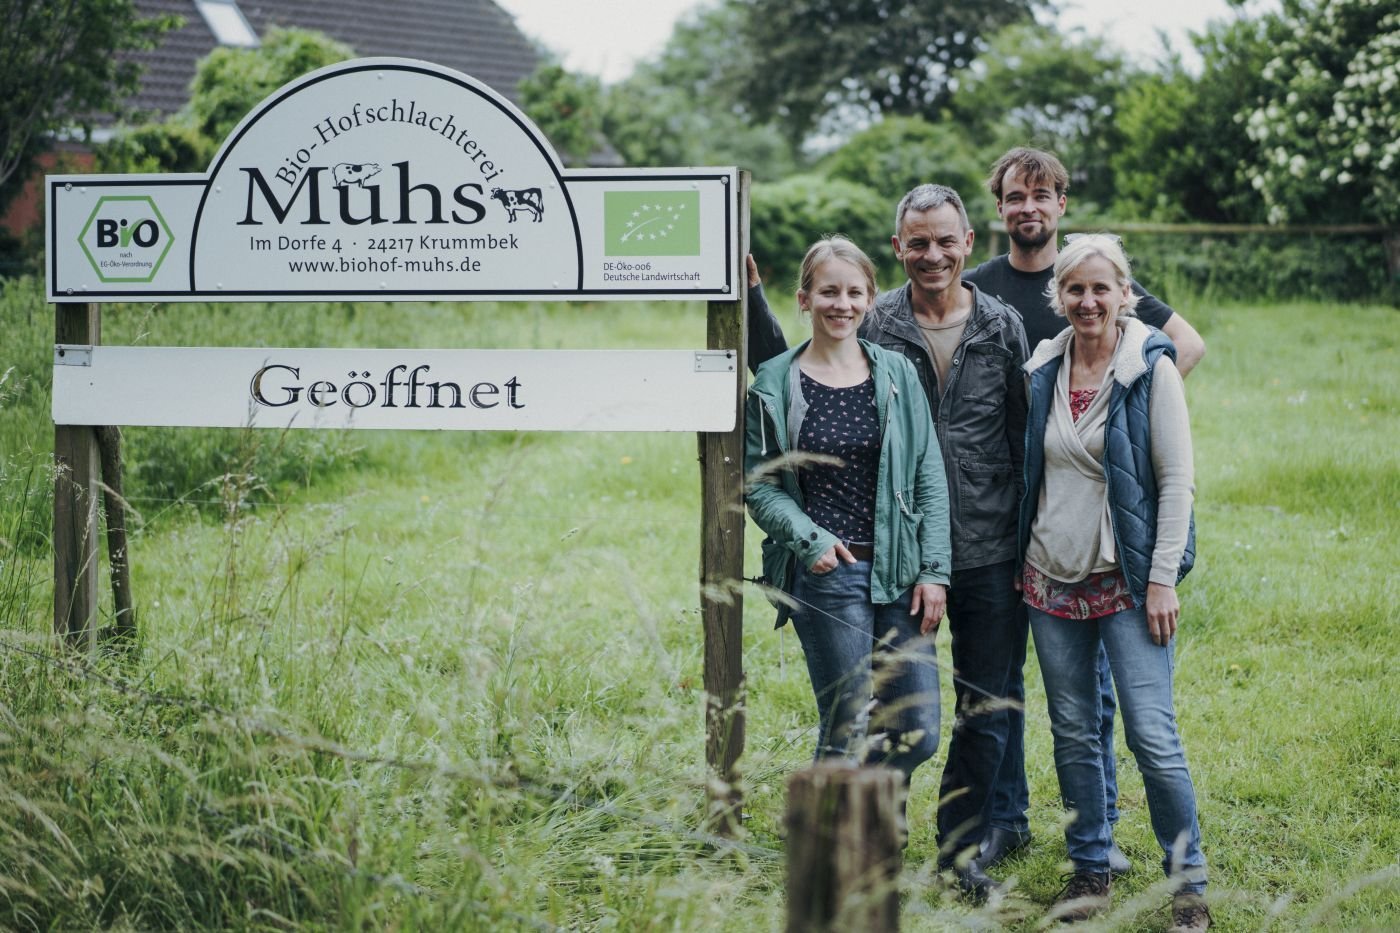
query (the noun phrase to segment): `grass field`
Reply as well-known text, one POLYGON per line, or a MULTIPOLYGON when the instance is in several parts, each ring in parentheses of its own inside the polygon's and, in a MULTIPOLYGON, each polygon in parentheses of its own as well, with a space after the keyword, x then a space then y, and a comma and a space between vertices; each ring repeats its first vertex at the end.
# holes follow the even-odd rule
MULTIPOLYGON (((133 654, 87 663, 58 651, 51 639, 43 391, 19 366, 0 397, 0 929, 474 929, 769 930, 783 926, 783 784, 810 757, 815 717, 800 648, 751 587, 745 599, 749 745, 742 763, 749 817, 741 847, 723 847, 695 832, 703 799, 703 703, 697 585, 700 499, 693 434, 440 434, 360 432, 351 438, 144 430, 128 433, 129 457, 154 464, 132 492, 143 518, 132 547, 141 640, 133 654)), ((1197 786, 1219 930, 1390 929, 1400 925, 1400 695, 1395 534, 1400 493, 1400 372, 1395 309, 1311 304, 1182 308, 1208 340, 1210 354, 1188 383, 1197 452, 1199 564, 1183 586, 1177 689, 1179 719, 1197 786)), ((265 343, 386 346, 702 347, 703 311, 691 306, 575 305, 400 307, 130 309, 105 322, 108 342, 236 344, 285 327, 265 343)), ((943 894, 932 880, 936 760, 915 777, 905 875, 904 929, 1036 928, 1066 869, 1043 694, 1029 662, 1028 752, 1036 844, 1009 867, 1015 895, 977 911, 943 894)), ((1116 908, 1100 928, 1161 931, 1168 921, 1141 782, 1120 743, 1124 817, 1117 836, 1138 869, 1115 888, 1116 908)), ((12 322, 27 299, 11 292, 0 324, 46 353, 48 310, 12 322)))

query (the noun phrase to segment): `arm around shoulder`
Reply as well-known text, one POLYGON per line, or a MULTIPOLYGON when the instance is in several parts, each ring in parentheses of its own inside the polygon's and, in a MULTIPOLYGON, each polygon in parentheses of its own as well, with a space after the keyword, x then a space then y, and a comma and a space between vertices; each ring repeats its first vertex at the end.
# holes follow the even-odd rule
POLYGON ((762 363, 786 351, 788 346, 779 322, 767 303, 762 284, 754 283, 748 288, 748 321, 747 360, 750 371, 755 374, 762 363))
POLYGON ((1138 296, 1137 315, 1144 322, 1158 328, 1172 340, 1177 352, 1176 367, 1184 378, 1205 355, 1205 344, 1198 332, 1179 313, 1143 288, 1140 283, 1132 281, 1133 292, 1138 296))
POLYGON ((1161 329, 1171 339, 1177 350, 1176 368, 1184 378, 1205 356, 1206 347, 1203 339, 1195 329, 1178 313, 1173 313, 1161 329))

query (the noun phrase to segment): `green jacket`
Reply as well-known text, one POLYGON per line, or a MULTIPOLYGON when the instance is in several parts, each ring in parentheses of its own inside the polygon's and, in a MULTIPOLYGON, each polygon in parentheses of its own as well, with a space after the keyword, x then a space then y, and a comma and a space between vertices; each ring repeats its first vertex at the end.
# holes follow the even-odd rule
MULTIPOLYGON (((925 394, 913 366, 901 356, 860 339, 873 376, 881 439, 877 484, 871 598, 877 605, 893 602, 913 584, 949 583, 951 556, 948 498, 942 461, 925 394)), ((808 405, 801 395, 797 358, 807 342, 762 364, 746 399, 746 503, 755 522, 769 536, 763 543, 763 582, 785 592, 791 591, 795 559, 808 568, 839 540, 810 519, 805 512, 795 464, 787 456, 794 451, 808 405)), ((789 610, 780 597, 769 597, 779 609, 778 625, 785 623, 789 610)))

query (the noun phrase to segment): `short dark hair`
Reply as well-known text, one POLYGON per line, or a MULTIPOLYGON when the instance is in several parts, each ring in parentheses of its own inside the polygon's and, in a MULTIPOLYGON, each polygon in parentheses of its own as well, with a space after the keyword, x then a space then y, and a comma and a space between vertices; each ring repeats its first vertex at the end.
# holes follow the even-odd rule
POLYGON ((999 202, 1002 197, 1001 190, 1006 175, 1013 170, 1018 171, 1026 181, 1033 185, 1049 183, 1053 186, 1057 196, 1064 196, 1069 188, 1069 174, 1061 162, 1052 152, 1028 147, 1016 147, 1003 154, 993 165, 987 180, 987 189, 999 202))

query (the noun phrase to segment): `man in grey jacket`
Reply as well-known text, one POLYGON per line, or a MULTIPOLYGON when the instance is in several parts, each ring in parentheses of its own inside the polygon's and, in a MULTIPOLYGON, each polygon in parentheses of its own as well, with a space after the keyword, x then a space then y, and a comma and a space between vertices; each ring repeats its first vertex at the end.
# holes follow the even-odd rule
MULTIPOLYGON (((947 479, 952 527, 953 570, 948 602, 958 712, 941 785, 937 818, 940 868, 951 870, 960 888, 974 898, 983 897, 997 886, 974 861, 989 819, 991 789, 1005 752, 1009 726, 1007 695, 1018 643, 1025 646, 1025 617, 1014 585, 1017 508, 1022 472, 1026 401, 1022 371, 1028 350, 1019 316, 1010 307, 961 279, 975 237, 961 199, 955 191, 942 185, 922 185, 907 193, 897 207, 893 250, 909 278, 902 288, 880 295, 860 335, 912 361, 932 410, 947 479)), ((750 364, 756 366, 786 346, 781 333, 759 291, 750 298, 750 364)))

